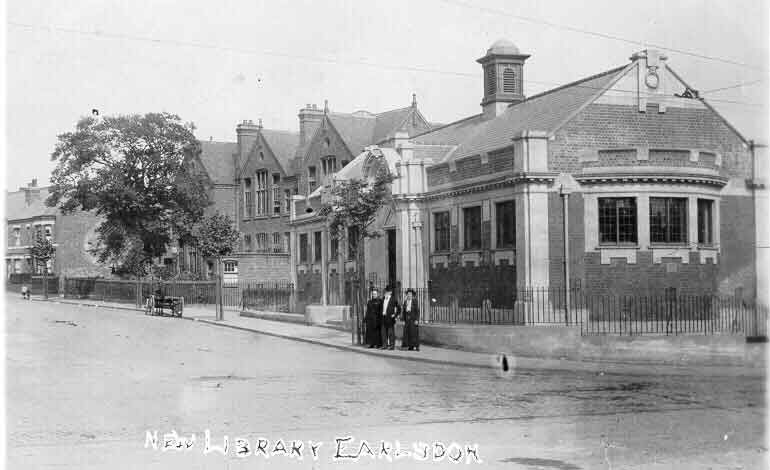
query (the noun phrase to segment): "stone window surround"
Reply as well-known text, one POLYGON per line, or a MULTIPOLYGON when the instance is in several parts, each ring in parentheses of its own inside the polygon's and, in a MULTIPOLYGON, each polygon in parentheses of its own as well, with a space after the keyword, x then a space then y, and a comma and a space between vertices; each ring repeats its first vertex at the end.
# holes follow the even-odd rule
POLYGON ((719 206, 720 198, 719 191, 684 185, 655 185, 646 188, 632 189, 618 186, 612 187, 598 188, 583 193, 584 207, 585 245, 587 252, 597 251, 601 252, 601 264, 610 264, 612 258, 624 258, 628 264, 635 264, 638 250, 652 251, 654 264, 661 264, 663 258, 680 258, 682 263, 689 263, 689 253, 694 250, 700 254, 700 264, 705 264, 708 258, 717 263, 717 255, 720 251, 720 211, 719 206), (599 244, 598 221, 598 201, 599 197, 634 197, 637 203, 637 245, 599 244), (687 233, 687 244, 654 244, 650 242, 649 218, 649 197, 671 197, 686 198, 688 202, 687 218, 688 222, 687 233), (697 202, 700 198, 714 201, 713 226, 713 243, 709 245, 698 245, 697 240, 697 202))
POLYGON ((452 220, 457 218, 453 216, 452 208, 448 207, 440 207, 442 208, 430 209, 429 226, 429 245, 431 254, 445 254, 451 252, 452 242, 452 220), (435 215, 442 213, 449 213, 449 250, 443 251, 445 250, 440 251, 436 250, 436 244, 437 242, 435 234, 435 215))

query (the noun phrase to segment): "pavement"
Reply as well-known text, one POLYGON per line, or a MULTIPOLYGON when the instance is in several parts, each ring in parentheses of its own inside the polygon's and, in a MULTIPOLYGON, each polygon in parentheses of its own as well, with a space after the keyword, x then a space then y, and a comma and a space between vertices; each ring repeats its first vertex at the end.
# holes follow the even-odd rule
MULTIPOLYGON (((182 319, 195 321, 218 327, 234 329, 363 354, 407 361, 485 369, 496 369, 501 367, 500 356, 434 346, 421 345, 420 351, 370 349, 364 346, 352 344, 351 333, 330 327, 301 324, 301 314, 295 319, 286 319, 292 315, 280 313, 261 312, 258 318, 241 316, 238 310, 225 310, 224 319, 218 322, 211 306, 186 305, 182 319)), ((766 362, 741 366, 717 364, 712 365, 701 363, 690 365, 679 365, 598 360, 571 360, 567 358, 552 359, 517 355, 505 357, 510 367, 522 370, 579 371, 600 374, 614 374, 647 376, 651 374, 674 375, 699 375, 729 377, 766 377, 766 362)), ((143 311, 131 304, 98 301, 89 299, 67 299, 52 296, 47 301, 65 304, 132 311, 143 311)), ((32 296, 33 301, 45 301, 42 297, 32 296)), ((766 345, 755 345, 762 348, 766 345)))

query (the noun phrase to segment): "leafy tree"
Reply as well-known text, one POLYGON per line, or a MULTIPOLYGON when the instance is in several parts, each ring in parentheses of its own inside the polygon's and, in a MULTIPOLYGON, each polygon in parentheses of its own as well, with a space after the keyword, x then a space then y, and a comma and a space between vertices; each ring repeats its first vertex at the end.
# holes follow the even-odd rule
POLYGON ((204 217, 194 224, 190 232, 190 237, 193 243, 197 248, 199 253, 205 258, 213 257, 218 259, 222 257, 230 254, 236 249, 240 236, 239 232, 235 229, 233 220, 229 216, 216 213, 212 215, 204 217))
POLYGON ((96 251, 101 262, 111 261, 115 264, 126 262, 131 265, 128 270, 134 271, 163 254, 173 237, 185 237, 189 232, 190 222, 201 217, 205 208, 211 204, 207 179, 186 163, 186 159, 201 149, 191 130, 193 125, 183 123, 178 116, 164 112, 136 115, 81 118, 74 131, 61 134, 51 158, 58 163, 52 173, 50 195, 46 203, 51 206, 58 206, 63 213, 79 210, 94 211, 105 219, 97 229, 98 239, 96 251))
POLYGON ((47 288, 48 262, 50 260, 54 257, 55 249, 51 241, 39 234, 38 233, 34 244, 30 248, 30 253, 35 263, 39 266, 43 266, 43 283, 44 297, 48 298, 47 288))
POLYGON ((384 158, 380 156, 381 160, 374 165, 375 170, 373 174, 364 179, 352 179, 339 181, 330 188, 319 212, 327 218, 330 234, 334 238, 339 240, 349 236, 353 238, 348 241, 355 249, 355 257, 356 269, 360 286, 364 286, 366 281, 364 244, 366 239, 372 239, 382 236, 382 232, 375 227, 378 213, 382 207, 389 205, 392 200, 390 185, 395 178, 389 171, 384 158))

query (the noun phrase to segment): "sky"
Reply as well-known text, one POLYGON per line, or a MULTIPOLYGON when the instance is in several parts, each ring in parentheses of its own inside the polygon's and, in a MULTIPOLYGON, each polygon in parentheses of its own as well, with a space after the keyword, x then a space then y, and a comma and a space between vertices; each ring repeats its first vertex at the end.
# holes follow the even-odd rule
POLYGON ((770 78, 768 16, 769 1, 649 0, 645 1, 599 0, 582 2, 538 0, 319 0, 267 1, 73 0, 69 1, 9 0, 5 13, 5 186, 12 191, 36 178, 44 186, 55 164, 49 160, 59 134, 72 130, 77 120, 95 108, 105 115, 169 111, 195 123, 197 138, 235 142, 235 127, 240 121, 262 119, 265 128, 298 130, 298 110, 309 102, 321 106, 326 99, 332 112, 381 111, 407 106, 416 92, 419 108, 429 121, 447 123, 479 112, 482 89, 481 66, 476 63, 493 41, 505 37, 530 56, 524 68, 525 95, 531 95, 627 63, 632 53, 647 48, 664 48, 670 66, 697 90, 747 138, 766 143, 768 130, 768 85, 770 78))

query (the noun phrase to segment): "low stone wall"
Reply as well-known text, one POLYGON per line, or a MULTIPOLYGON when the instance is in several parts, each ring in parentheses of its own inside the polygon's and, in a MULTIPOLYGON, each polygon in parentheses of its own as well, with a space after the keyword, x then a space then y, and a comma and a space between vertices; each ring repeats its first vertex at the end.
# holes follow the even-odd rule
MULTIPOLYGON (((502 353, 514 355, 548 358, 578 360, 680 365, 708 364, 713 365, 740 365, 765 363, 766 344, 747 344, 744 336, 736 335, 628 336, 606 335, 593 335, 581 336, 579 327, 551 326, 464 325, 421 324, 420 337, 422 343, 491 354, 502 353)), ((403 326, 399 323, 396 328, 396 337, 401 338, 403 326)))
POLYGON ((311 305, 313 304, 305 306, 305 321, 309 324, 315 324, 326 325, 329 320, 335 321, 340 321, 348 318, 348 312, 351 307, 344 305, 311 305))

